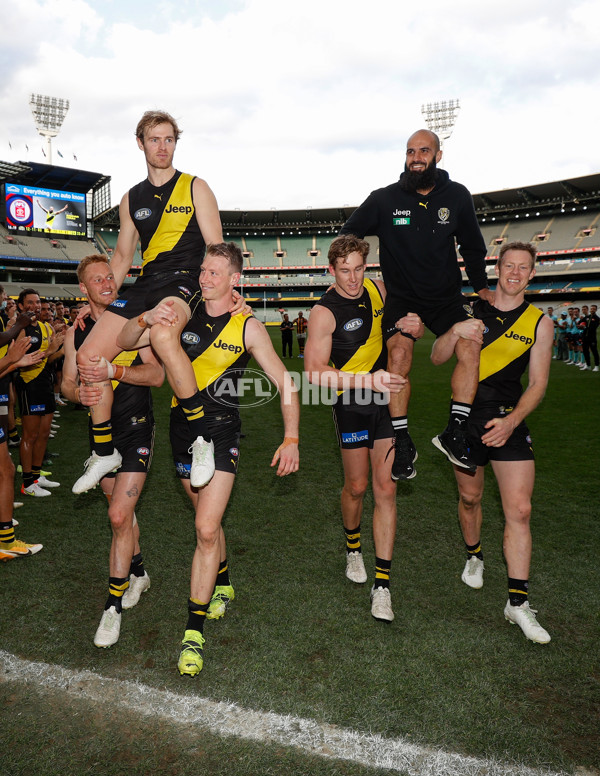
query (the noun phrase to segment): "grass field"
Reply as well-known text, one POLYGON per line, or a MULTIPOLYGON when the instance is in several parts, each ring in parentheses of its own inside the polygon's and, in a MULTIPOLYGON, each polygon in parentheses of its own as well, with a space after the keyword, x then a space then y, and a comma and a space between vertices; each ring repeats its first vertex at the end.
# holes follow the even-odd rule
MULTIPOLYGON (((137 510, 145 561, 153 585, 135 609, 124 613, 120 642, 109 650, 97 650, 92 642, 107 593, 109 533, 105 504, 99 490, 75 498, 69 490, 87 456, 86 414, 70 406, 61 412, 61 429, 49 448, 60 453, 51 470, 63 486, 48 499, 32 499, 16 513, 19 538, 45 544, 38 556, 0 564, 4 607, 0 625, 0 650, 19 659, 18 668, 0 670, 1 775, 185 774, 387 774, 393 770, 313 755, 284 742, 223 737, 201 725, 187 724, 118 704, 113 682, 91 700, 73 679, 69 692, 41 681, 42 671, 26 668, 30 661, 138 684, 189 699, 233 702, 243 708, 295 717, 513 766, 581 773, 600 773, 599 536, 597 521, 600 494, 598 458, 600 375, 553 363, 546 400, 530 419, 538 467, 532 524, 534 547, 530 594, 540 620, 553 637, 549 646, 534 645, 505 621, 506 571, 501 552, 503 522, 497 490, 488 472, 483 534, 486 573, 484 589, 474 592, 459 581, 465 555, 456 517, 456 491, 451 467, 429 441, 446 424, 450 366, 433 368, 428 361, 430 338, 416 345, 410 423, 419 454, 417 479, 399 486, 396 552, 392 569, 392 592, 396 619, 391 626, 371 620, 369 604, 374 558, 370 529, 371 497, 366 500, 362 541, 370 582, 356 587, 344 577, 344 545, 339 507, 342 473, 328 406, 302 407, 300 473, 278 480, 268 466, 282 435, 277 401, 244 411, 240 470, 225 521, 232 579, 237 595, 224 620, 206 624, 205 670, 193 680, 178 677, 176 662, 184 626, 194 534, 191 510, 172 471, 167 432, 168 388, 156 392, 157 442, 152 470, 137 510)), ((302 360, 287 360, 290 370, 300 371, 302 360)), ((420 773, 452 773, 440 768, 420 773)))

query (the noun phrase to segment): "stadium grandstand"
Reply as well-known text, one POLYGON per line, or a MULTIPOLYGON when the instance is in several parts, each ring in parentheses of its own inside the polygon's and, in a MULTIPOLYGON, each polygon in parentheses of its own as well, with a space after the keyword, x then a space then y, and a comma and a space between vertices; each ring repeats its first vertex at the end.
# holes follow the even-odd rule
MULTIPOLYGON (((16 297, 22 288, 33 286, 49 299, 73 302, 82 298, 74 271, 81 258, 90 253, 111 255, 115 249, 119 226, 118 207, 110 207, 110 175, 30 162, 0 163, 0 183, 4 191, 3 210, 0 219, 0 255, 1 281, 9 295, 16 297)), ((597 302, 600 297, 600 174, 474 195, 473 200, 487 248, 488 277, 493 285, 495 260, 502 243, 517 240, 534 243, 538 250, 537 274, 526 295, 533 304, 560 306, 577 302, 597 302)), ((354 208, 345 206, 339 208, 259 211, 227 210, 221 212, 225 239, 240 243, 246 260, 241 289, 258 314, 267 323, 281 320, 278 310, 283 307, 291 313, 309 310, 330 284, 327 256, 328 246, 354 208)), ((380 278, 377 238, 368 238, 371 244, 367 275, 380 278)), ((138 248, 127 282, 132 282, 140 271, 141 259, 138 248)), ((464 293, 472 293, 463 269, 464 293)))

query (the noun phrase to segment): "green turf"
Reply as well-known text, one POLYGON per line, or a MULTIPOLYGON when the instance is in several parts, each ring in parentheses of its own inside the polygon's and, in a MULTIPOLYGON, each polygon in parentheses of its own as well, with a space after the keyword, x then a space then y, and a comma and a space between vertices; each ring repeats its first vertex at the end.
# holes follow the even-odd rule
MULTIPOLYGON (((105 504, 98 490, 75 498, 69 491, 87 454, 86 414, 69 406, 62 411, 61 428, 50 448, 61 452, 51 471, 63 486, 48 499, 32 499, 17 513, 19 538, 45 544, 39 556, 0 564, 4 600, 9 604, 0 624, 1 648, 20 657, 140 682, 157 688, 235 702, 249 708, 299 716, 475 756, 564 769, 600 767, 598 646, 600 598, 597 572, 600 543, 596 520, 600 494, 597 459, 600 376, 553 362, 547 398, 530 420, 538 464, 532 525, 534 544, 530 600, 553 639, 549 646, 534 645, 502 618, 506 594, 506 572, 501 553, 503 523, 498 493, 489 472, 484 504, 485 587, 473 592, 459 580, 465 556, 456 516, 456 490, 451 468, 429 440, 445 426, 448 405, 450 365, 433 369, 428 360, 430 337, 417 344, 410 415, 411 432, 419 450, 417 479, 398 486, 398 530, 392 577, 395 622, 387 626, 370 618, 368 586, 355 586, 344 578, 344 544, 339 507, 342 472, 329 407, 302 407, 300 473, 278 480, 268 466, 282 431, 277 402, 244 411, 240 470, 225 521, 235 599, 223 620, 206 624, 205 670, 195 680, 180 679, 175 667, 185 620, 194 532, 191 510, 171 469, 167 432, 167 389, 156 392, 158 431, 153 467, 138 510, 144 556, 153 586, 135 609, 124 613, 121 640, 111 650, 98 650, 91 644, 106 595, 109 535, 105 504)), ((140 751, 129 751, 121 723, 104 708, 88 712, 82 701, 64 701, 66 719, 51 712, 58 700, 16 682, 0 682, 0 708, 13 710, 2 732, 3 752, 11 741, 22 754, 8 774, 26 773, 27 756, 43 741, 44 764, 37 773, 148 773, 188 774, 193 760, 208 773, 367 773, 366 769, 317 760, 290 750, 207 736, 198 741, 159 722, 127 720, 140 751), (96 767, 114 754, 124 770, 96 767)), ((371 495, 366 498, 363 532, 366 566, 372 581, 374 558, 370 529, 371 495)), ((298 372, 303 361, 291 358, 286 365, 298 372)))

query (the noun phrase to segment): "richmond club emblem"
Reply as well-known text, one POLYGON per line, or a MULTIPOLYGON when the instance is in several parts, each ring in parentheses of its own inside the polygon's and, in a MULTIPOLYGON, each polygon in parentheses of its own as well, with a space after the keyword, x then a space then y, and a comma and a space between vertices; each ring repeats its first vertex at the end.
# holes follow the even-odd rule
POLYGON ((444 222, 448 221, 450 214, 450 212, 448 208, 444 207, 445 208, 440 208, 438 211, 438 216, 441 221, 444 222))

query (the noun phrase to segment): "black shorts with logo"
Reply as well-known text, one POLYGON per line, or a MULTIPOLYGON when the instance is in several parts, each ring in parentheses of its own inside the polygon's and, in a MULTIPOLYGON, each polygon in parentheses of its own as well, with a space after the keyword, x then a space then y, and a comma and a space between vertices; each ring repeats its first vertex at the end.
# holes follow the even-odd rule
POLYGON ((534 460, 532 441, 529 430, 525 422, 521 422, 515 429, 503 447, 491 447, 484 445, 481 441, 481 437, 490 430, 484 427, 491 419, 506 417, 513 410, 512 406, 498 404, 493 406, 488 404, 483 407, 472 409, 468 423, 468 433, 471 459, 479 466, 484 466, 490 461, 517 461, 534 460))
MULTIPOLYGON (((239 462, 239 446, 241 430, 241 421, 237 413, 233 414, 224 413, 217 416, 205 416, 208 425, 208 429, 214 444, 215 470, 236 474, 239 462)), ((181 479, 190 479, 192 456, 189 451, 194 440, 190 434, 189 425, 179 405, 171 409, 170 422, 170 438, 173 458, 177 476, 181 479)))
POLYGON ((371 449, 376 439, 393 439, 394 433, 387 404, 378 405, 373 403, 363 405, 351 404, 347 405, 339 401, 332 409, 335 428, 339 446, 343 449, 353 449, 365 447, 371 449))
POLYGON ((127 287, 113 303, 107 307, 108 311, 128 319, 135 318, 154 307, 166 297, 179 297, 189 305, 194 296, 200 292, 198 277, 186 271, 178 272, 166 272, 140 276, 132 286, 127 287))
POLYGON ((440 336, 448 331, 455 323, 473 317, 471 306, 468 299, 461 294, 457 294, 456 296, 444 301, 429 305, 400 298, 387 296, 385 303, 382 321, 382 329, 383 337, 385 342, 400 331, 395 326, 395 322, 409 313, 417 313, 427 328, 431 330, 436 336, 440 336))
POLYGON ((56 406, 53 385, 48 379, 48 373, 44 373, 37 378, 27 383, 20 378, 16 380, 15 387, 19 403, 21 415, 43 415, 55 412, 56 406))
MULTIPOLYGON (((144 417, 128 423, 118 423, 114 425, 112 434, 114 446, 122 456, 122 463, 117 472, 109 473, 106 477, 113 478, 119 473, 148 473, 152 460, 155 430, 155 425, 153 417, 144 417)), ((91 420, 89 429, 90 441, 90 448, 92 443, 91 420)))

